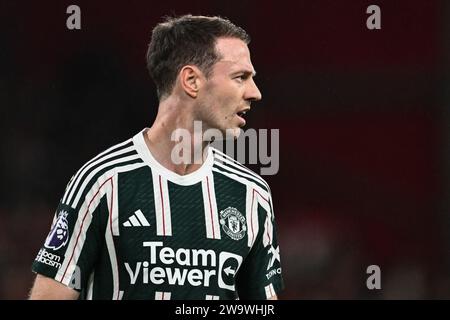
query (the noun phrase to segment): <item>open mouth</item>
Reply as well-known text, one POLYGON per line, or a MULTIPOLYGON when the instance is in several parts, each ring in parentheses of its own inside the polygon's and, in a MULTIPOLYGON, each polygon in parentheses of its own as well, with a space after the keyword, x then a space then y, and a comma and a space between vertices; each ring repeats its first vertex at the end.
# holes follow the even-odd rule
POLYGON ((245 111, 241 111, 236 114, 240 117, 242 117, 246 114, 247 110, 243 110, 245 111))
POLYGON ((240 111, 236 113, 237 117, 238 117, 240 122, 239 126, 241 127, 245 125, 246 123, 246 121, 244 117, 246 113, 249 110, 247 109, 240 111))

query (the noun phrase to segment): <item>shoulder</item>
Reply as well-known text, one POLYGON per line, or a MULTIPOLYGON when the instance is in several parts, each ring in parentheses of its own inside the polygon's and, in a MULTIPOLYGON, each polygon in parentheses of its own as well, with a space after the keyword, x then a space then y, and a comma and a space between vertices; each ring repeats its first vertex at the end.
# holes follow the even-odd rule
POLYGON ((261 176, 239 162, 235 160, 221 151, 215 148, 211 147, 214 159, 213 166, 213 171, 220 173, 227 176, 232 179, 250 186, 270 197, 270 189, 269 185, 261 176))
POLYGON ((94 188, 104 184, 106 180, 110 179, 119 172, 128 171, 133 170, 137 168, 142 167, 144 162, 135 147, 133 139, 128 139, 109 148, 98 154, 87 162, 73 175, 66 188, 62 203, 75 208, 83 196, 94 188))

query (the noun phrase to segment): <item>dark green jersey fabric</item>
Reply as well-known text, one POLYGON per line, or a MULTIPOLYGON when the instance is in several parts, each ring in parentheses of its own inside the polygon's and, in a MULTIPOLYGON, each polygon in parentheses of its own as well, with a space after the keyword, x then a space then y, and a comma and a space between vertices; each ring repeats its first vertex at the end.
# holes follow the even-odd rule
POLYGON ((283 286, 280 258, 271 194, 267 183, 259 176, 223 153, 210 147, 207 158, 201 168, 190 174, 181 176, 166 169, 153 158, 145 143, 142 131, 132 138, 105 151, 85 164, 70 181, 56 211, 51 230, 31 267, 34 272, 45 275, 80 291, 82 299, 265 299, 279 293, 283 286))

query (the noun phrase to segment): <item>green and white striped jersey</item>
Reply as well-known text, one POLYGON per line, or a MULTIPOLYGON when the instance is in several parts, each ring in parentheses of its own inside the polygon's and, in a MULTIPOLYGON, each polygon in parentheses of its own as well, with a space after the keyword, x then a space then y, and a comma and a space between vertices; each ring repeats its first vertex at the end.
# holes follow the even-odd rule
POLYGON ((56 211, 51 230, 33 263, 32 270, 81 291, 81 299, 265 299, 278 293, 283 287, 283 282, 271 195, 268 185, 262 178, 223 153, 210 147, 206 159, 201 168, 190 174, 181 176, 165 168, 155 160, 147 147, 142 130, 132 138, 108 149, 85 164, 71 179, 56 211))

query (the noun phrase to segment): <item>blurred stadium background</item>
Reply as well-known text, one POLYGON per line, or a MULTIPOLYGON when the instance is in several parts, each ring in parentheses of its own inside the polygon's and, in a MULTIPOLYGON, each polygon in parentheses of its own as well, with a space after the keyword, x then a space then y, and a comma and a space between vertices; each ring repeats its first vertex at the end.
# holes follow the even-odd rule
POLYGON ((128 138, 153 121, 157 104, 154 86, 146 71, 144 56, 152 27, 165 15, 190 13, 226 16, 250 32, 253 63, 259 73, 256 79, 264 97, 248 116, 248 128, 280 128, 280 170, 277 175, 265 177, 272 187, 286 286, 281 299, 417 299, 450 298, 450 109, 450 3, 446 1, 331 1, 182 1, 0 1, 0 7, 0 299, 25 299, 32 282, 31 264, 49 229, 52 215, 70 177, 86 161, 103 149, 128 138), (70 32, 66 27, 66 9, 71 3, 81 6, 82 30, 70 32), (374 3, 381 7, 382 30, 371 31, 366 28, 366 7, 374 3), (382 290, 366 289, 366 267, 372 264, 380 265, 382 290))

